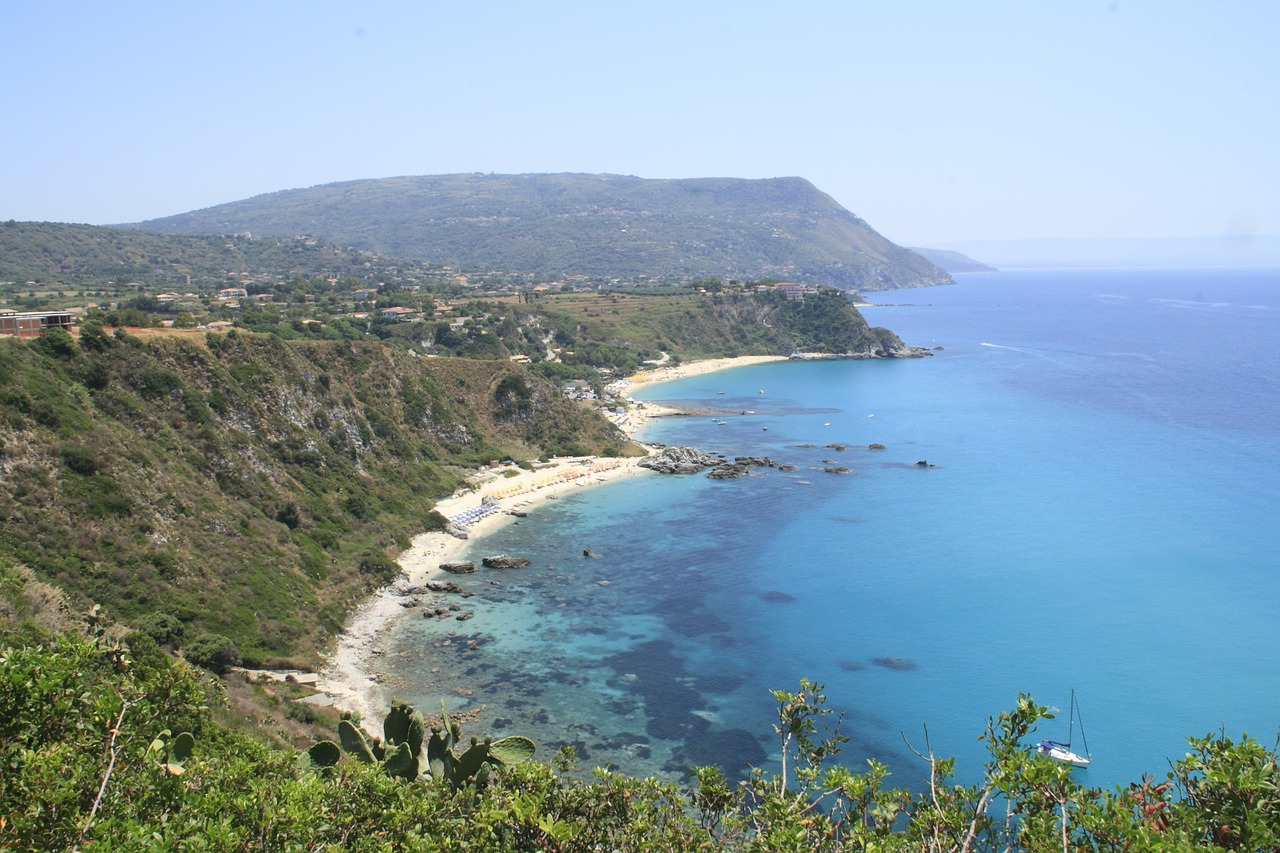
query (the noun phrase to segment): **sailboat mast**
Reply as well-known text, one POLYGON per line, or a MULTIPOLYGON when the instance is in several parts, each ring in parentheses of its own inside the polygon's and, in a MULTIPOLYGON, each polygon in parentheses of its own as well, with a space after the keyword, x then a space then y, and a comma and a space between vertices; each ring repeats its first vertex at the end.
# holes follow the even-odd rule
POLYGON ((1075 702, 1074 689, 1072 687, 1069 712, 1069 723, 1067 747, 1070 749, 1073 737, 1074 725, 1074 716, 1075 702))

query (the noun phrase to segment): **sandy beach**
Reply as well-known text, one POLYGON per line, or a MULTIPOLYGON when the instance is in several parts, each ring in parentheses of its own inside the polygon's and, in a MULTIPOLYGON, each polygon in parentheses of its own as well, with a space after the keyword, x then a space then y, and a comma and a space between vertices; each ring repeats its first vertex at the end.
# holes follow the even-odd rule
MULTIPOLYGON (((436 509, 468 533, 466 541, 441 531, 418 535, 397 560, 404 572, 395 582, 377 592, 352 613, 337 640, 335 649, 319 672, 316 689, 328 695, 338 707, 359 712, 366 727, 377 735, 391 697, 384 694, 378 679, 379 638, 406 610, 400 605, 407 592, 430 580, 453 577, 439 568, 441 563, 458 560, 478 540, 517 519, 511 512, 529 510, 550 498, 626 477, 653 474, 637 465, 641 457, 623 458, 558 458, 528 470, 513 466, 497 469, 481 469, 470 479, 476 486, 437 501, 436 509)), ((736 367, 787 359, 781 356, 750 356, 735 358, 709 359, 647 370, 615 383, 625 397, 629 388, 696 376, 736 367)), ((626 414, 612 417, 618 427, 637 440, 650 419, 679 413, 647 402, 630 406, 626 414)))

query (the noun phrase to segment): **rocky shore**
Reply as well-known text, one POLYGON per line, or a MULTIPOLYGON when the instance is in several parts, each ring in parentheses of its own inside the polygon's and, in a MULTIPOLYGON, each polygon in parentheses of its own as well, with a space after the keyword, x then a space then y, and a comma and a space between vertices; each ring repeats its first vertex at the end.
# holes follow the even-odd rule
POLYGON ((690 447, 664 447, 637 463, 639 467, 666 474, 692 474, 711 469, 707 476, 712 479, 730 479, 746 475, 753 469, 759 467, 779 467, 778 463, 766 457, 738 457, 728 461, 723 455, 707 453, 690 447))

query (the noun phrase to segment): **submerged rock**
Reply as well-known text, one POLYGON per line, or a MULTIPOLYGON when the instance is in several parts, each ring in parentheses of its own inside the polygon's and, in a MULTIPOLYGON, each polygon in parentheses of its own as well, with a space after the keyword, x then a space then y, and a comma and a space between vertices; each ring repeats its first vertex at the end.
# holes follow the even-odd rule
POLYGON ((917 664, 913 659, 905 657, 888 656, 874 658, 872 662, 879 666, 896 671, 909 671, 917 669, 917 664))

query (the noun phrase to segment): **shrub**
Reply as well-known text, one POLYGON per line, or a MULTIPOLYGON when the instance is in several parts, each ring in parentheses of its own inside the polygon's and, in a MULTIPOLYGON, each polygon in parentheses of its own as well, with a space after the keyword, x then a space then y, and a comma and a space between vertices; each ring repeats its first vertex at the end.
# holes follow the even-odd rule
POLYGON ((286 503, 279 508, 275 515, 275 520, 292 530, 297 529, 301 522, 298 507, 293 503, 286 503))
POLYGON ((111 348, 116 343, 106 333, 101 323, 90 323, 80 327, 80 347, 87 351, 101 351, 111 348))
POLYGON ((313 707, 309 705, 295 701, 291 701, 286 704, 285 711, 285 716, 294 721, 310 725, 314 725, 319 721, 319 717, 313 707))
POLYGON ((234 642, 223 635, 212 633, 202 633, 183 647, 183 656, 188 662, 219 674, 224 673, 229 667, 239 665, 242 659, 239 651, 234 642))
POLYGON ((97 473, 102 467, 95 453, 90 448, 77 443, 65 445, 59 449, 59 453, 65 466, 74 473, 84 476, 91 476, 97 473))
POLYGON ((163 612, 155 612, 142 617, 137 624, 138 630, 160 644, 176 643, 181 640, 184 634, 185 627, 182 621, 172 614, 163 612))
POLYGON ((393 579, 401 570, 399 564, 382 554, 375 552, 365 552, 358 560, 358 569, 361 574, 373 576, 384 582, 393 579))
POLYGON ((182 380, 175 374, 160 367, 148 367, 141 371, 137 380, 137 386, 141 394, 145 399, 152 400, 159 398, 182 388, 182 380))
POLYGON ((49 328, 41 333, 39 337, 31 345, 46 355, 61 358, 73 358, 77 353, 76 345, 69 332, 61 328, 49 328))

